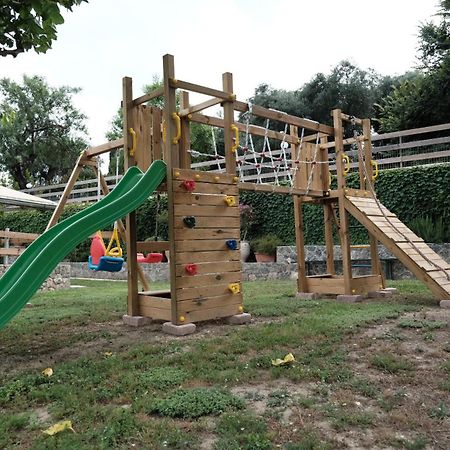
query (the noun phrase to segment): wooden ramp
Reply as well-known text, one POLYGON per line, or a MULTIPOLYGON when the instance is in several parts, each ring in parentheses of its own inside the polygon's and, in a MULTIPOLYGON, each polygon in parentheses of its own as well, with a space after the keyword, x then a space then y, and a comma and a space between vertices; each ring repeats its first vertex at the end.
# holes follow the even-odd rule
POLYGON ((373 198, 348 196, 345 199, 345 209, 353 216, 380 242, 420 280, 425 283, 439 300, 450 299, 450 264, 445 261, 428 246, 421 238, 416 235, 391 212, 373 198))

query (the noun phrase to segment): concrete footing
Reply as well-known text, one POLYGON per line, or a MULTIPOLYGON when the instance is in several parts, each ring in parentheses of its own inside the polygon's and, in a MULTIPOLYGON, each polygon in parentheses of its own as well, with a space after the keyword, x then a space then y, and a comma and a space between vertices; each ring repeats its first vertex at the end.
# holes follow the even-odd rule
POLYGON ((136 316, 124 315, 122 318, 125 325, 136 327, 139 327, 147 325, 151 323, 151 318, 146 317, 142 316, 136 316))
POLYGON ((311 293, 301 292, 297 292, 296 294, 296 298, 304 300, 316 300, 319 298, 319 294, 317 293, 311 293))
POLYGON ((251 314, 247 313, 243 313, 235 315, 226 318, 226 322, 231 325, 241 325, 246 324, 251 322, 251 314))
POLYGON ((393 296, 393 292, 389 290, 385 289, 381 289, 383 290, 380 290, 368 292, 367 296, 370 298, 386 298, 391 297, 393 296))
POLYGON ((170 334, 176 336, 183 336, 191 334, 195 332, 196 330, 196 325, 193 323, 184 324, 180 325, 176 325, 171 322, 165 322, 162 326, 162 331, 165 333, 170 334))
POLYGON ((398 293, 398 290, 399 289, 390 287, 388 288, 383 289, 383 291, 391 292, 394 295, 398 293))
POLYGON ((337 295, 336 300, 337 302, 344 303, 353 303, 360 302, 362 301, 364 297, 361 295, 349 295, 343 294, 345 295, 337 295))
POLYGON ((446 309, 450 309, 450 300, 441 300, 440 303, 440 307, 446 309))

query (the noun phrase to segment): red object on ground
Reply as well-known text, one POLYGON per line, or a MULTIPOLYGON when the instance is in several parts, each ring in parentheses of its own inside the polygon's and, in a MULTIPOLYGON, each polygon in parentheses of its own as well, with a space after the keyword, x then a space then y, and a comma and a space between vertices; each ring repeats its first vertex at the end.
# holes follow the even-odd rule
POLYGON ((100 259, 103 256, 105 256, 106 250, 103 240, 97 233, 92 239, 90 249, 91 261, 93 265, 99 265, 100 259))
POLYGON ((159 253, 149 253, 145 256, 141 253, 137 253, 137 262, 140 263, 159 263, 161 262, 163 258, 163 254, 159 253))
POLYGON ((185 271, 190 275, 196 275, 197 273, 197 265, 195 264, 187 264, 185 267, 185 271))
POLYGON ((195 190, 196 184, 194 180, 186 180, 182 182, 181 185, 186 191, 191 192, 195 190))

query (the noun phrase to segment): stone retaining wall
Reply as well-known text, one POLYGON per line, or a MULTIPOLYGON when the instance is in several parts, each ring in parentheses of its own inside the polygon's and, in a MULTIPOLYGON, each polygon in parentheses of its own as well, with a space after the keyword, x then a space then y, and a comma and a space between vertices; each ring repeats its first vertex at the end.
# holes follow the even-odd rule
MULTIPOLYGON (((50 275, 46 281, 42 285, 39 291, 52 291, 62 289, 70 288, 71 268, 71 263, 60 263, 50 275)), ((4 274, 9 266, 4 265, 0 263, 0 277, 4 274)))

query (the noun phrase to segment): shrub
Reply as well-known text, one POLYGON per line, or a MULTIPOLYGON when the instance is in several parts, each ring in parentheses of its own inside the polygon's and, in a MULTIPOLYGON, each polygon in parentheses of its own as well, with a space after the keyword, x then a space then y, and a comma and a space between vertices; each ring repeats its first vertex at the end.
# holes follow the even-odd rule
POLYGON ((277 235, 269 234, 252 241, 251 245, 255 252, 272 256, 276 255, 276 251, 278 246, 283 245, 281 240, 277 235))

